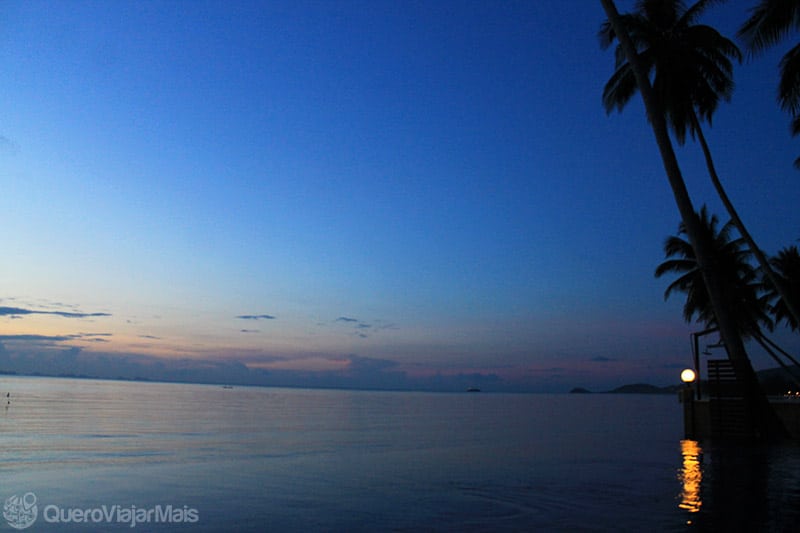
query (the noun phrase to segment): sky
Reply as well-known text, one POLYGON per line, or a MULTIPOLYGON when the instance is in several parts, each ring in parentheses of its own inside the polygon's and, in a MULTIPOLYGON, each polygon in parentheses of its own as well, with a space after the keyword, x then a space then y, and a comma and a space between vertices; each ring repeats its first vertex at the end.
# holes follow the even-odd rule
MULTIPOLYGON (((680 297, 662 298, 668 280, 653 278, 666 236, 676 233, 679 217, 638 95, 622 113, 606 114, 601 102, 602 87, 613 71, 613 52, 600 50, 596 33, 605 16, 599 2, 389 1, 292 1, 244 2, 3 2, 0 7, 0 223, 5 260, 0 261, 0 370, 282 385, 454 389, 473 385, 496 390, 566 391, 577 385, 597 390, 634 382, 671 384, 691 361, 689 334, 703 327, 683 323, 680 297)), ((800 140, 789 135, 789 118, 776 104, 777 64, 788 42, 737 67, 732 101, 721 104, 706 134, 722 180, 758 244, 769 254, 800 239, 800 174, 791 164, 800 153, 800 140)), ((689 142, 677 152, 693 200, 728 220, 707 179, 699 146, 689 142)), ((709 10, 703 20, 732 37, 754 1, 730 1, 709 10)), ((795 353, 800 352, 800 337, 779 330, 775 337, 795 353)), ((756 367, 774 366, 753 348, 756 367)), ((617 2, 622 13, 634 3, 617 2)))

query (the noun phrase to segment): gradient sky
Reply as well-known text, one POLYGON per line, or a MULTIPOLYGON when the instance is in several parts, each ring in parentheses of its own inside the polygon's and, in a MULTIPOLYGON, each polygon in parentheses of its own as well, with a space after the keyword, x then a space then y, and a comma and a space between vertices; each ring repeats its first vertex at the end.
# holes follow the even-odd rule
MULTIPOLYGON (((623 113, 607 116, 601 104, 602 87, 613 71, 613 53, 599 49, 597 31, 604 15, 599 2, 291 1, 281 2, 2 2, 0 11, 0 161, 0 223, 4 253, 0 269, 0 363, 11 369, 61 368, 101 374, 100 366, 144 373, 146 368, 195 365, 215 372, 224 365, 324 385, 326 376, 364 387, 467 374, 493 375, 495 386, 547 391, 582 386, 601 388, 636 381, 670 384, 689 361, 689 326, 681 320, 681 298, 662 301, 667 280, 653 278, 665 237, 677 229, 678 214, 638 95, 623 113)), ((758 243, 770 254, 800 238, 800 174, 792 166, 800 141, 789 136, 789 118, 776 106, 777 62, 789 43, 738 67, 733 101, 721 105, 707 134, 723 181, 758 243)), ((723 212, 708 182, 698 145, 689 144, 678 153, 694 201, 723 212)), ((704 20, 731 36, 754 1, 731 1, 710 10, 704 20)), ((780 332, 777 337, 798 353, 798 337, 780 332)), ((755 353, 756 366, 772 366, 755 353)))

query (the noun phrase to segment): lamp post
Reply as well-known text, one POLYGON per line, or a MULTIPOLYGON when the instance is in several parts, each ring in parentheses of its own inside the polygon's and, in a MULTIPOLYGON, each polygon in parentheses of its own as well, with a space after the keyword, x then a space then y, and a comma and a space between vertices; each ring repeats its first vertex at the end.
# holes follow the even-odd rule
MULTIPOLYGON (((691 334, 692 344, 693 366, 695 374, 695 379, 698 379, 700 372, 700 362, 699 339, 704 336, 718 331, 718 328, 714 327, 715 328, 709 328, 705 330, 697 332, 691 334)), ((696 386, 695 385, 696 398, 701 400, 701 391, 699 379, 696 386)), ((706 350, 702 355, 711 355, 707 348, 713 347, 707 344, 706 350)), ((712 346, 714 347, 723 345, 721 343, 717 345, 712 346)))
POLYGON ((693 384, 697 378, 697 374, 694 369, 687 368, 682 371, 680 377, 685 386, 681 391, 680 397, 684 407, 684 432, 687 439, 694 439, 695 435, 695 428, 694 389, 693 384))

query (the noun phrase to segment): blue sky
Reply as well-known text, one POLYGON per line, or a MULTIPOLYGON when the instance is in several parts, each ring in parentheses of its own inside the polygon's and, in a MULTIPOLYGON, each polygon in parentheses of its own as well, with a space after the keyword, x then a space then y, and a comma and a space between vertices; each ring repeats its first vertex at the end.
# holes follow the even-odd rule
MULTIPOLYGON (((148 372, 154 368, 203 368, 222 377, 230 364, 265 381, 409 386, 427 379, 494 380, 495 386, 564 391, 576 385, 600 388, 632 381, 673 382, 677 366, 688 363, 688 327, 681 320, 679 299, 663 303, 665 281, 652 278, 664 238, 676 230, 678 217, 638 96, 623 113, 606 116, 599 97, 614 65, 611 51, 600 51, 596 34, 604 15, 597 2, 5 2, 0 8, 0 176, 0 215, 7 260, 0 262, 0 306, 58 314, 0 314, 0 363, 26 371, 61 364, 93 374, 148 372)), ((800 184, 792 162, 800 150, 775 102, 778 63, 783 46, 738 67, 733 101, 720 107, 708 136, 723 182, 758 242, 770 254, 800 238, 800 184)), ((687 144, 678 153, 693 199, 723 213, 706 177, 698 146, 687 144)), ((710 10, 705 20, 731 36, 752 2, 732 1, 710 10)), ((797 335, 778 335, 798 352, 797 335)))

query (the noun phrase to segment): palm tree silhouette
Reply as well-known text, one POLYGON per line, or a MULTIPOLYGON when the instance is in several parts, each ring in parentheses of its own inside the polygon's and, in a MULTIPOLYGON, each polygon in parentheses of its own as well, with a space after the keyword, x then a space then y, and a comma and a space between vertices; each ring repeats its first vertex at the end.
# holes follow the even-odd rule
MULTIPOLYGON (((781 283, 796 302, 800 297, 800 254, 796 245, 780 250, 776 256, 770 260, 776 274, 781 277, 781 283)), ((789 312, 785 301, 774 287, 767 285, 767 296, 769 300, 774 302, 772 306, 772 311, 776 324, 784 322, 793 330, 800 330, 800 325, 794 316, 789 312)))
MULTIPOLYGON (((732 78, 733 66, 731 59, 741 61, 741 53, 736 45, 713 28, 695 22, 713 1, 701 0, 687 9, 681 0, 640 0, 636 5, 636 11, 621 17, 647 71, 653 74, 652 89, 663 107, 669 125, 680 144, 684 144, 687 130, 693 137, 700 129, 700 119, 710 122, 721 98, 729 101, 735 85, 732 78)), ((618 50, 616 57, 616 70, 604 87, 603 102, 608 113, 615 109, 621 111, 635 94, 637 87, 632 67, 618 50)), ((611 25, 607 22, 602 25, 599 34, 602 48, 609 48, 617 36, 611 25)))
MULTIPOLYGON (((740 334, 743 338, 760 337, 762 326, 772 331, 773 323, 769 314, 768 296, 763 295, 759 274, 749 261, 751 255, 742 238, 732 238, 733 225, 730 221, 720 227, 717 215, 710 215, 704 205, 699 214, 702 228, 710 242, 720 276, 740 334)), ((690 323, 695 317, 708 328, 717 327, 717 322, 694 251, 689 242, 682 237, 686 232, 685 226, 681 224, 677 235, 668 237, 663 248, 668 259, 656 267, 655 276, 660 277, 666 274, 678 274, 677 278, 668 285, 664 295, 666 299, 676 292, 686 293, 686 300, 683 310, 684 319, 690 323)))
MULTIPOLYGON (((640 0, 636 5, 636 11, 621 17, 648 74, 653 73, 653 91, 679 144, 685 143, 687 129, 692 138, 697 138, 702 150, 711 181, 729 215, 768 279, 781 294, 789 313, 800 321, 800 304, 788 295, 773 271, 767 258, 756 244, 734 207, 718 176, 709 147, 701 126, 702 121, 711 122, 720 100, 729 100, 734 86, 732 77, 733 67, 732 59, 741 61, 741 54, 736 45, 713 28, 696 22, 714 0, 700 0, 687 9, 681 0, 640 0)), ((618 48, 616 56, 616 70, 604 87, 603 102, 607 112, 623 109, 635 94, 637 87, 633 68, 618 48)), ((607 48, 615 41, 616 33, 607 21, 600 28, 601 47, 607 48)))
MULTIPOLYGON (((787 36, 792 29, 800 29, 800 0, 761 0, 751 11, 751 15, 739 30, 738 34, 752 53, 759 53, 774 45, 787 36)), ((778 92, 778 100, 782 108, 792 114, 792 135, 800 135, 800 43, 789 50, 783 57, 780 63, 780 78, 778 92)), ((800 157, 794 163, 796 167, 800 168, 800 157)))
MULTIPOLYGON (((759 272, 749 261, 751 255, 741 238, 732 239, 731 233, 734 227, 730 221, 718 229, 719 219, 714 215, 709 215, 704 205, 699 214, 702 226, 716 259, 720 276, 740 334, 745 339, 754 339, 788 374, 795 383, 800 385, 799 362, 764 334, 762 328, 772 331, 775 325, 769 314, 774 313, 777 322, 782 319, 789 321, 791 316, 769 304, 770 300, 778 298, 777 306, 782 303, 779 296, 771 285, 763 283, 759 272), (791 367, 779 355, 779 353, 795 366, 791 367)), ((713 308, 710 303, 702 274, 690 243, 680 236, 685 233, 685 228, 681 223, 677 236, 671 236, 665 241, 664 248, 667 260, 658 266, 655 272, 656 278, 671 273, 679 275, 665 290, 665 299, 677 291, 687 294, 683 312, 685 321, 690 322, 696 317, 709 330, 718 326, 713 308)), ((800 269, 800 256, 794 246, 794 253, 788 248, 772 260, 783 274, 784 270, 796 280, 800 269)))
POLYGON ((639 56, 636 46, 628 33, 623 18, 619 15, 613 0, 599 0, 621 46, 617 50, 617 64, 627 58, 643 100, 649 122, 653 131, 670 187, 706 285, 710 302, 715 314, 721 336, 746 398, 749 413, 745 421, 752 429, 753 435, 760 435, 767 438, 784 438, 787 434, 782 422, 776 416, 758 383, 750 361, 730 310, 726 304, 722 285, 716 274, 709 243, 704 239, 700 221, 692 205, 669 135, 663 107, 657 99, 650 82, 646 66, 639 56))

